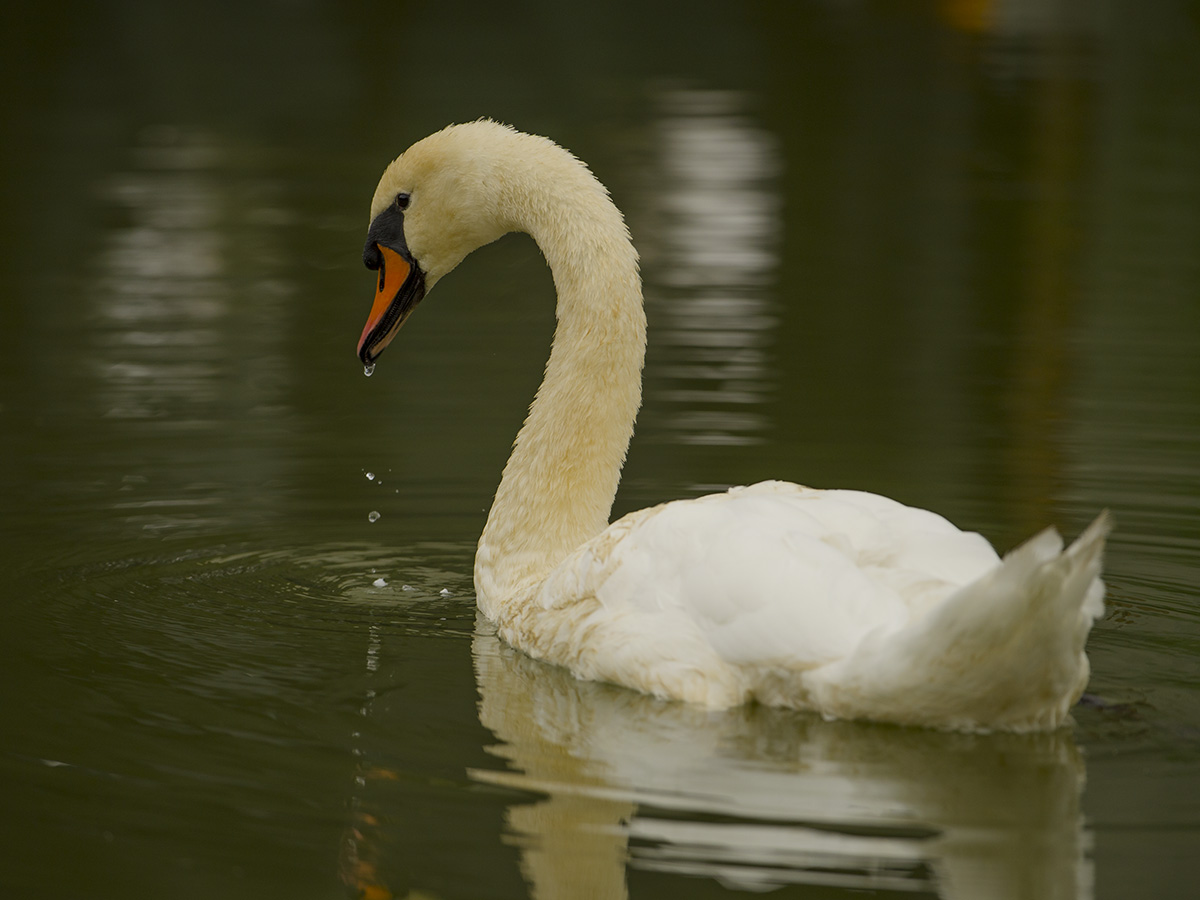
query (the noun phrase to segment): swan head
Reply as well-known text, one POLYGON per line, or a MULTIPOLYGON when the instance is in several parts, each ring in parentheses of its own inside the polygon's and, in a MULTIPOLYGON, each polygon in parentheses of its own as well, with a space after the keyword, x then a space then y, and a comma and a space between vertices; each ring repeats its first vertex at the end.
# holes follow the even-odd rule
POLYGON ((510 167, 505 165, 506 156, 519 156, 521 140, 531 137, 489 120, 450 126, 414 144, 387 167, 374 193, 363 260, 366 267, 379 272, 373 305, 358 344, 358 356, 365 365, 373 364, 429 289, 474 250, 513 230, 513 221, 503 212, 502 193, 510 167))

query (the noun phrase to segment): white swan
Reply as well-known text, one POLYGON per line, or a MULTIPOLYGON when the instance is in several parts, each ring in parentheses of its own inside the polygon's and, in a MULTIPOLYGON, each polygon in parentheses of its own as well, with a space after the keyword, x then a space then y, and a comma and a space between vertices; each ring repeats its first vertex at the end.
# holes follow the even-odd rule
POLYGON ((478 605, 507 642, 537 658, 567 667, 579 678, 609 681, 652 694, 721 708, 752 701, 819 711, 827 717, 864 718, 953 729, 1049 730, 1063 723, 1088 680, 1084 645, 1093 620, 1102 613, 1101 555, 1110 520, 1103 513, 1068 550, 1049 528, 1001 560, 983 537, 960 531, 941 517, 876 495, 769 482, 635 512, 610 525, 608 520, 640 400, 646 328, 636 254, 621 216, 602 185, 579 160, 552 142, 490 121, 448 127, 416 144, 387 166, 373 197, 364 263, 379 272, 377 294, 357 352, 370 367, 426 292, 473 250, 511 231, 527 231, 541 247, 557 287, 557 325, 545 376, 515 442, 478 546, 474 576, 478 605))

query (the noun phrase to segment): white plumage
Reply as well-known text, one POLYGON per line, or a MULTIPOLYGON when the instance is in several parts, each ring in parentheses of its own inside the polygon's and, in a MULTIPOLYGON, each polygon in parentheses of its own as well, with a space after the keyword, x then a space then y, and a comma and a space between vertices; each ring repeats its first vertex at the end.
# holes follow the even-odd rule
MULTIPOLYGON (((448 127, 411 148, 388 167, 374 196, 372 223, 401 194, 407 204, 403 226, 408 251, 429 288, 474 248, 514 229, 531 233, 547 258, 558 290, 558 323, 546 375, 507 464, 477 552, 475 577, 479 605, 507 641, 532 655, 570 668, 578 677, 610 681, 656 695, 720 707, 755 701, 818 711, 827 716, 872 719, 956 729, 1049 729, 1061 724, 1088 681, 1084 646, 1091 624, 1102 612, 1101 556, 1110 521, 1103 514, 1068 551, 1053 530, 1046 530, 1001 560, 983 537, 960 531, 940 516, 876 495, 853 491, 822 491, 774 481, 643 510, 606 524, 638 407, 646 329, 635 253, 620 214, 599 183, 577 159, 551 142, 488 121, 448 127)), ((368 355, 372 360, 394 335, 394 328, 368 355)))

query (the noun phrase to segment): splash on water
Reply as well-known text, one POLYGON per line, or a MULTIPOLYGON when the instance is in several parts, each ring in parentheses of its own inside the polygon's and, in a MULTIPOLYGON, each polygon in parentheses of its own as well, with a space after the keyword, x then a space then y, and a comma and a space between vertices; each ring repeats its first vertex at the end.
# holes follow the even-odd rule
POLYGON ((373 581, 373 586, 379 588, 385 587, 389 584, 384 578, 380 577, 373 581))

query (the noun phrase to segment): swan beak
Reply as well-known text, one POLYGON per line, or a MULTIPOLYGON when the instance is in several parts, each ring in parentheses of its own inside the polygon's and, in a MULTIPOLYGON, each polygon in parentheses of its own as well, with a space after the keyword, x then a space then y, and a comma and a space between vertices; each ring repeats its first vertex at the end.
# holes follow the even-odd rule
POLYGON ((408 256, 378 242, 375 247, 379 250, 378 283, 372 308, 358 343, 357 353, 364 365, 371 365, 393 339, 408 316, 424 296, 425 290, 424 276, 420 269, 408 256))

